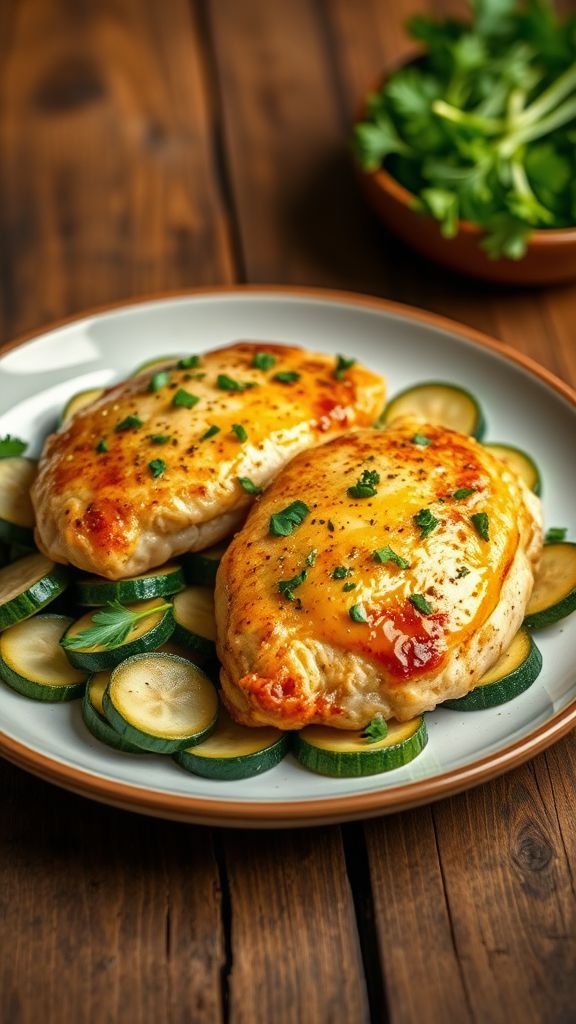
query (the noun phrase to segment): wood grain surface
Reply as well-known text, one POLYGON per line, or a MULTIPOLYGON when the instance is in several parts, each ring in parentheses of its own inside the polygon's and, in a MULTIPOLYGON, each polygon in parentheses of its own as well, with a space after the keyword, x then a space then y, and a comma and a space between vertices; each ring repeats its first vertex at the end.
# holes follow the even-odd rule
MULTIPOLYGON (((500 780, 428 808, 373 822, 305 832, 259 834, 201 829, 124 814, 65 793, 0 763, 0 1020, 6 1024, 164 1021, 168 1024, 365 1022, 487 1022, 563 1024, 574 1019, 576 1000, 575 796, 576 744, 574 733, 543 755, 500 780)), ((0 12, 0 341, 100 303, 173 288, 241 281, 322 285, 371 292, 446 314, 498 336, 576 385, 575 287, 524 291, 502 290, 451 276, 410 253, 375 223, 357 193, 347 150, 348 131, 361 97, 387 65, 408 51, 402 23, 415 10, 459 11, 463 5, 440 0, 124 0, 2 0, 0 12)))

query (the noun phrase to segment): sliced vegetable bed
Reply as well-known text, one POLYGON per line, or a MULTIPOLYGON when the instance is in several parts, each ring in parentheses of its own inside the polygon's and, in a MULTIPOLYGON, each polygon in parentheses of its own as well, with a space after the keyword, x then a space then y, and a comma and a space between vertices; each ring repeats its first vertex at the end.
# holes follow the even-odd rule
POLYGON ((457 699, 444 701, 441 706, 453 710, 473 711, 482 710, 508 702, 530 687, 540 673, 542 666, 542 656, 529 632, 521 628, 508 649, 479 681, 476 687, 466 695, 457 699))
MULTIPOLYGON (((222 707, 214 684, 197 663, 215 660, 214 582, 225 544, 184 556, 183 566, 174 562, 129 579, 110 581, 96 576, 75 578, 74 594, 78 603, 89 608, 78 620, 55 614, 37 614, 66 590, 74 573, 35 551, 31 554, 34 520, 29 494, 37 464, 23 456, 26 443, 8 435, 0 443, 0 677, 19 693, 37 700, 62 701, 82 696, 82 717, 87 728, 99 740, 124 753, 170 754, 187 771, 211 779, 245 779, 271 769, 281 761, 291 745, 302 766, 326 776, 356 777, 390 771, 412 761, 427 744, 425 717, 402 723, 375 718, 363 731, 344 731, 314 725, 292 734, 272 728, 247 728, 236 724, 222 707)), ((524 625, 533 629, 553 623, 576 609, 576 544, 564 542, 565 529, 551 530, 524 625)), ((388 403, 382 421, 407 413, 480 438, 484 429, 484 416, 474 396, 462 388, 442 382, 426 382, 401 392, 388 403)), ((509 649, 470 693, 443 706, 464 711, 490 708, 515 697, 533 683, 541 670, 542 658, 527 628, 521 629, 509 649)), ((486 446, 539 495, 542 480, 534 460, 520 449, 494 442, 486 446)), ((62 414, 62 424, 102 392, 100 388, 73 395, 62 414)), ((172 364, 178 357, 166 357, 146 362, 135 374, 172 364)))

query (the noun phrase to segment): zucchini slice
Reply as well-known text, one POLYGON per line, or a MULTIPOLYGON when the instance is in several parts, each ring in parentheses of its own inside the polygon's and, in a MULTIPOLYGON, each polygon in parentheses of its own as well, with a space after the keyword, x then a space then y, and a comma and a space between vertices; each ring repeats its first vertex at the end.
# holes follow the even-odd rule
POLYGON ((176 593, 185 587, 184 575, 181 566, 175 563, 170 563, 148 573, 116 581, 111 581, 99 576, 83 577, 76 582, 76 594, 78 602, 82 605, 93 606, 101 606, 116 600, 124 604, 151 599, 176 593))
POLYGON ((69 572, 64 566, 58 565, 40 553, 24 557, 0 570, 0 631, 31 616, 57 598, 67 587, 69 580, 69 572))
POLYGON ((103 708, 108 720, 115 730, 127 740, 142 748, 158 753, 172 753, 200 742, 207 737, 215 726, 218 712, 218 698, 214 686, 199 668, 185 659, 159 652, 129 658, 115 669, 103 698, 103 708))
POLYGON ((289 743, 289 734, 272 727, 250 728, 236 724, 225 709, 221 707, 215 728, 210 737, 192 748, 177 751, 173 756, 177 763, 190 772, 208 778, 222 780, 234 780, 248 778, 262 773, 272 768, 282 760, 287 752, 289 743))
POLYGON ((175 625, 173 637, 174 641, 184 646, 212 657, 215 653, 216 632, 214 612, 214 598, 213 591, 207 587, 189 586, 174 597, 173 610, 175 625))
POLYGON ((223 554, 228 546, 227 542, 223 542, 210 548, 201 551, 188 553, 184 559, 184 569, 188 583, 204 586, 214 587, 216 579, 216 574, 223 554))
POLYGON ((0 540, 10 543, 15 541, 33 547, 33 532, 35 517, 30 497, 30 489, 37 473, 37 465, 35 461, 22 456, 0 458, 0 540))
POLYGON ((103 394, 106 388, 96 387, 81 391, 73 395, 67 402, 62 411, 59 422, 60 427, 68 423, 76 413, 98 399, 103 394))
POLYGON ((529 632, 522 627, 513 640, 511 645, 498 660, 481 678, 474 689, 462 697, 445 701, 440 706, 451 710, 476 711, 498 706, 512 700, 531 686, 538 676, 542 667, 542 656, 529 632))
POLYGON ((542 483, 540 471, 531 456, 519 448, 499 443, 488 443, 484 446, 519 476, 529 489, 539 496, 542 492, 542 483))
MULTIPOLYGON (((148 601, 126 606, 132 611, 142 612, 148 609, 150 614, 136 621, 122 644, 112 647, 97 645, 75 648, 65 647, 66 655, 73 666, 95 672, 113 668, 121 662, 132 656, 154 650, 168 640, 174 630, 174 622, 171 607, 166 608, 163 599, 156 598, 148 601)), ((69 627, 65 634, 65 640, 74 637, 81 632, 93 627, 92 612, 88 612, 69 627)))
POLYGON ((110 682, 110 672, 98 672, 88 678, 82 702, 82 718, 89 731, 100 741, 115 749, 128 753, 143 753, 142 748, 136 746, 123 739, 113 728, 105 717, 103 707, 103 695, 110 682))
POLYGON ((158 357, 158 356, 146 361, 140 365, 131 373, 130 377, 136 377, 150 372, 151 370, 174 366, 177 361, 182 358, 180 355, 166 355, 168 356, 158 357))
POLYGON ((407 722, 387 721, 388 731, 386 737, 374 743, 368 742, 361 730, 347 731, 321 726, 308 726, 294 735, 294 753, 302 765, 319 774, 338 777, 360 777, 393 770, 413 760, 425 747, 428 739, 424 716, 419 716, 407 722))
POLYGON ((0 636, 0 675, 7 684, 25 696, 36 700, 57 702, 70 700, 81 696, 85 688, 87 673, 77 670, 70 665, 59 642, 72 620, 66 616, 47 614, 34 616, 8 628, 0 636))
POLYGON ((551 543, 544 546, 533 592, 527 608, 524 625, 536 629, 552 624, 572 613, 576 608, 576 544, 568 542, 551 543))
POLYGON ((407 415, 415 415, 432 424, 442 426, 474 437, 480 440, 485 430, 485 419, 479 404, 475 397, 468 391, 458 386, 443 382, 432 381, 419 384, 404 390, 391 399, 383 412, 380 423, 385 425, 398 416, 407 415))

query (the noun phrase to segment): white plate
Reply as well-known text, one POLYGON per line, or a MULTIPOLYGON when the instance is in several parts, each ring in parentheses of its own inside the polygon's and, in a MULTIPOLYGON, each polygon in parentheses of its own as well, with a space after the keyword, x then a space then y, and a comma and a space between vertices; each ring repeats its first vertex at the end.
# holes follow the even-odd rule
MULTIPOLYGON (((574 395, 543 370, 464 327, 406 308, 346 294, 284 289, 233 289, 175 297, 123 306, 58 327, 12 348, 0 361, 0 434, 10 432, 31 441, 34 455, 68 397, 79 390, 116 381, 146 359, 161 354, 201 351, 240 338, 281 341, 331 353, 352 355, 386 376, 390 394, 421 379, 447 380, 471 389, 483 404, 488 424, 487 438, 518 445, 533 454, 543 474, 546 525, 567 526, 576 537, 576 493, 572 448, 576 424, 574 395)), ((85 795, 134 810, 197 822, 260 827, 320 823, 358 818, 404 808, 452 793, 502 772, 528 758, 567 731, 576 721, 576 615, 537 635, 545 664, 537 682, 517 699, 499 708, 470 714, 439 710, 428 716, 429 744, 413 763, 390 773, 362 779, 331 779, 315 775, 300 767, 291 756, 267 774, 245 781, 215 782, 188 774, 168 758, 119 754, 98 743, 84 728, 78 704, 46 705, 27 700, 3 685, 0 689, 0 752, 24 768, 85 795)))

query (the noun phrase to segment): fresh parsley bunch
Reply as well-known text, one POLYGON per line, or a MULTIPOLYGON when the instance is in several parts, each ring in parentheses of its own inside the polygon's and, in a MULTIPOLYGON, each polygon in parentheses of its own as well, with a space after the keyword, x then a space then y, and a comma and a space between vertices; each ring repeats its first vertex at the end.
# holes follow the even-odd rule
POLYGON ((417 15, 408 23, 409 34, 423 46, 423 56, 391 75, 377 94, 368 97, 367 118, 354 127, 354 152, 362 168, 371 173, 382 166, 414 195, 414 207, 438 220, 445 238, 457 235, 459 218, 471 221, 485 229, 481 244, 490 258, 521 259, 532 229, 569 227, 576 224, 576 14, 561 20, 547 0, 469 0, 473 19, 468 23, 453 19, 438 21, 417 15))

